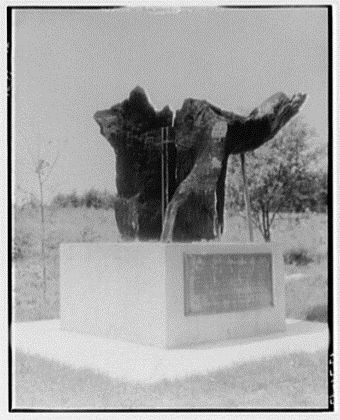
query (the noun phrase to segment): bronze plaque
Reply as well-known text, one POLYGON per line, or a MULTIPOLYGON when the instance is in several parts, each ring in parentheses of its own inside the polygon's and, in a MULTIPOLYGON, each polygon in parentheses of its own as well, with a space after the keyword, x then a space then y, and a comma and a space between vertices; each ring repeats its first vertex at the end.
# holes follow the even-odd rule
POLYGON ((184 287, 185 315, 209 314, 214 313, 243 311, 265 307, 273 306, 272 273, 272 257, 271 253, 255 254, 184 254, 184 287))

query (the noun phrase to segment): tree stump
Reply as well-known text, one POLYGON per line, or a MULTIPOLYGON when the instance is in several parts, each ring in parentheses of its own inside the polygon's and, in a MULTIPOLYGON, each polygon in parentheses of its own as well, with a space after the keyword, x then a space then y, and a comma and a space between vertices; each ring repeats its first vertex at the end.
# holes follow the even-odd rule
POLYGON ((130 239, 176 241, 188 241, 211 240, 219 237, 223 230, 225 191, 225 183, 228 155, 243 153, 256 149, 269 140, 297 113, 306 99, 306 95, 300 94, 295 95, 290 99, 283 93, 275 94, 264 102, 246 117, 222 110, 204 100, 186 99, 181 109, 176 114, 173 128, 172 124, 173 114, 168 106, 158 113, 154 110, 142 88, 136 87, 131 93, 128 99, 108 110, 98 111, 94 117, 100 127, 100 131, 114 148, 116 155, 116 182, 118 195, 115 207, 115 213, 118 227, 123 239, 130 239), (169 177, 169 203, 166 210, 164 222, 162 227, 162 198, 161 127, 169 127, 168 161, 169 177), (228 124, 224 138, 212 138, 212 130, 215 124, 220 121, 228 124))

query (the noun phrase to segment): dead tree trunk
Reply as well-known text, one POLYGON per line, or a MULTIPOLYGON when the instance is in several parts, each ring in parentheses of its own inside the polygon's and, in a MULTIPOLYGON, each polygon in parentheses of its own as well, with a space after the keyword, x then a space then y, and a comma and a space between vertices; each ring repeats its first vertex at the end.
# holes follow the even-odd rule
MULTIPOLYGON (((224 206, 224 191, 227 161, 229 154, 243 153, 256 149, 269 140, 296 114, 305 100, 306 95, 296 95, 290 100, 286 95, 279 93, 271 97, 252 112, 247 119, 222 111, 203 101, 196 101, 194 108, 186 105, 186 101, 181 111, 177 113, 176 118, 180 117, 181 112, 187 113, 188 107, 193 120, 192 131, 196 138, 196 143, 189 138, 188 143, 199 144, 203 150, 200 155, 198 148, 198 156, 191 170, 177 189, 167 209, 161 237, 161 241, 171 241, 177 225, 176 217, 180 207, 185 205, 191 195, 200 195, 204 191, 217 193, 211 195, 210 200, 215 202, 214 219, 217 218, 217 223, 213 224, 217 227, 212 235, 215 239, 223 232, 224 206), (206 126, 218 116, 228 123, 228 131, 218 152, 214 151, 215 157, 204 153, 205 149, 201 146, 209 143, 209 138, 199 135, 194 129, 198 126, 206 126), (214 163, 217 163, 218 171, 215 167, 214 163), (211 107, 208 112, 207 107, 211 107)), ((253 240, 251 226, 250 227, 251 242, 253 240)), ((249 198, 246 208, 250 209, 249 198)), ((208 235, 203 239, 212 239, 208 235)), ((197 219, 192 222, 197 224, 197 219)), ((211 144, 215 143, 210 140, 211 144)))
POLYGON ((176 141, 169 148, 167 162, 169 173, 169 201, 162 224, 162 200, 161 127, 170 127, 172 123, 172 113, 168 107, 157 113, 151 106, 145 93, 141 88, 137 87, 131 93, 128 99, 108 110, 96 112, 95 118, 100 126, 101 133, 105 136, 116 152, 116 181, 118 194, 116 216, 118 226, 122 235, 130 238, 184 241, 210 240, 218 237, 223 232, 226 170, 229 155, 243 153, 256 149, 269 140, 298 112, 306 97, 301 94, 295 95, 290 99, 282 93, 275 94, 267 100, 246 117, 222 110, 205 101, 190 99, 185 100, 181 109, 177 111, 170 137, 176 141), (211 129, 217 121, 224 121, 228 127, 228 133, 218 141, 212 138, 211 129), (120 200, 126 206, 133 206, 133 217, 129 219, 118 209, 120 200))

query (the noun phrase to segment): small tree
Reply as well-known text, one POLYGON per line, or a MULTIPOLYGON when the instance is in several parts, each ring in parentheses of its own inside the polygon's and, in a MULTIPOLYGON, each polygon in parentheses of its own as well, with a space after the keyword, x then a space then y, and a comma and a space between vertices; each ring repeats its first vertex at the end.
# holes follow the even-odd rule
POLYGON ((57 155, 52 163, 44 159, 40 158, 36 163, 35 169, 35 173, 37 174, 39 186, 39 207, 40 211, 41 233, 41 258, 42 268, 43 290, 43 295, 46 300, 47 285, 46 264, 46 232, 45 211, 45 207, 44 186, 48 179, 56 163, 58 156, 57 155))
MULTIPOLYGON (((314 131, 300 118, 295 119, 282 129, 274 139, 256 150, 247 154, 247 170, 252 222, 260 231, 265 241, 269 242, 271 237, 270 229, 277 215, 280 211, 289 209, 300 200, 303 189, 307 195, 312 192, 310 180, 317 174, 312 170, 321 151, 316 149, 312 150, 308 146, 308 140, 315 136, 314 131)), ((227 196, 232 206, 238 210, 244 210, 243 188, 240 172, 240 161, 238 156, 232 156, 229 163, 229 175, 227 196)))
POLYGON ((42 143, 37 143, 38 148, 35 152, 33 145, 30 144, 27 149, 28 154, 30 157, 33 170, 37 177, 39 193, 38 198, 38 205, 40 217, 40 221, 41 239, 40 238, 41 252, 40 257, 42 274, 43 296, 44 300, 46 300, 47 285, 46 236, 45 195, 45 187, 59 157, 59 148, 51 141, 42 143))

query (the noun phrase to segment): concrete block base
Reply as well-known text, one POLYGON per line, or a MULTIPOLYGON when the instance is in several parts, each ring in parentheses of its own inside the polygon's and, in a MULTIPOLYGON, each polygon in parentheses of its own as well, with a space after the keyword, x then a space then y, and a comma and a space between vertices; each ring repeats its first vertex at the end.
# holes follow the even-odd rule
POLYGON ((61 299, 61 328, 68 331, 99 336, 141 344, 169 348, 181 347, 198 343, 264 335, 285 330, 283 259, 279 250, 271 244, 177 243, 135 243, 92 243, 62 244, 60 257, 61 299))

